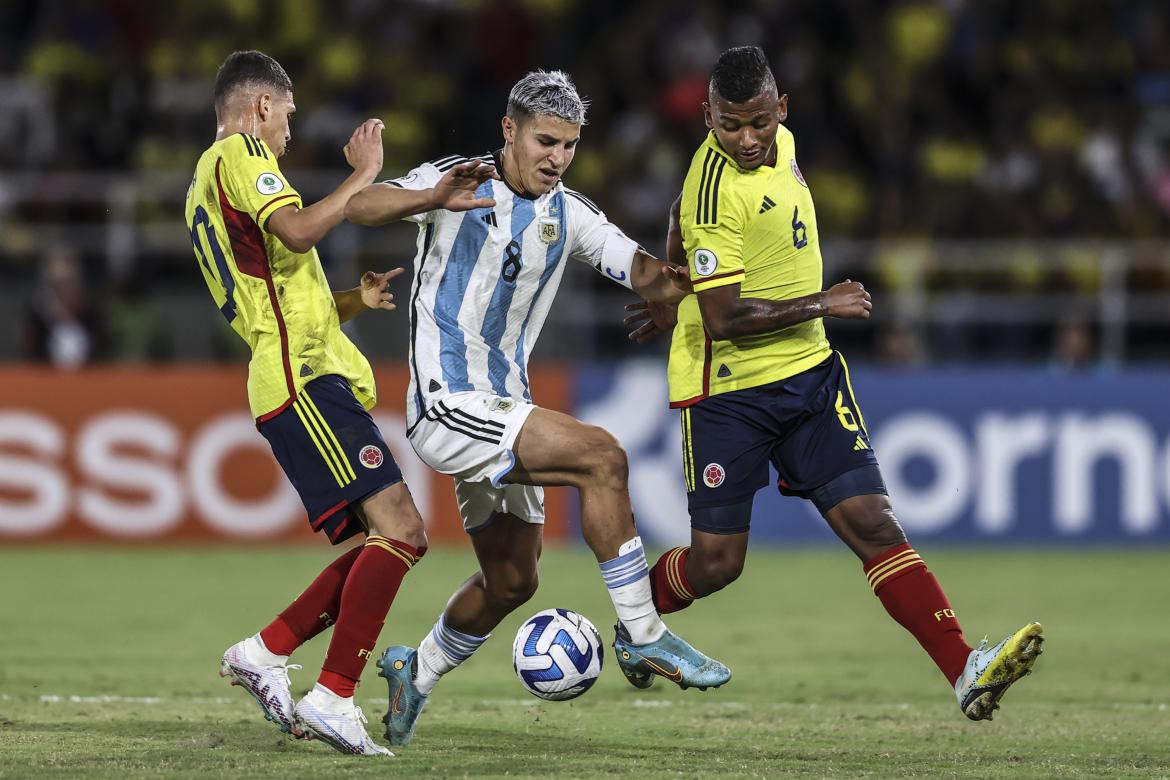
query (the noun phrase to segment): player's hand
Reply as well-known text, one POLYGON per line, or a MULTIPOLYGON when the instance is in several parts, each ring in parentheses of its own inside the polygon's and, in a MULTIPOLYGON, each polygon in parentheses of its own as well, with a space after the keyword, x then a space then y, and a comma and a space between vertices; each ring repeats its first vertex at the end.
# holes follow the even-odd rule
POLYGON ((500 178, 494 166, 479 160, 472 160, 454 166, 446 172, 433 188, 433 207, 456 212, 465 211, 477 208, 489 208, 495 205, 494 198, 480 198, 475 195, 477 188, 486 180, 500 178))
POLYGON ((640 344, 645 343, 674 328, 677 323, 677 304, 641 301, 625 305, 625 310, 631 313, 623 320, 623 324, 628 327, 638 326, 627 335, 629 339, 640 344))
POLYGON ((827 308, 827 316, 848 319, 869 319, 872 307, 872 298, 861 283, 848 280, 834 285, 825 293, 825 304, 827 308))
POLYGON ((390 281, 405 272, 402 266, 383 273, 368 271, 363 274, 360 283, 360 291, 362 302, 367 308, 380 309, 391 311, 395 309, 394 297, 388 290, 390 281))
POLYGON ((689 268, 685 265, 677 265, 666 263, 662 269, 663 276, 670 280, 670 281, 675 288, 685 294, 689 294, 693 293, 693 285, 689 275, 689 268))
POLYGON ((379 119, 371 118, 362 123, 354 132, 344 148, 344 152, 347 162, 355 171, 367 174, 372 180, 381 172, 383 165, 382 131, 385 124, 379 119))

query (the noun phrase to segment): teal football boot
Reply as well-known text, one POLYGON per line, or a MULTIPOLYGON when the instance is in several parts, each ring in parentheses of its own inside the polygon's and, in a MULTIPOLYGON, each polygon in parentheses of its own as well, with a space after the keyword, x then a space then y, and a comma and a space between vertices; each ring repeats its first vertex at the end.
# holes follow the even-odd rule
POLYGON ((389 689, 389 706, 383 721, 386 725, 386 736, 391 745, 402 746, 408 745, 413 736, 417 719, 424 708, 428 697, 420 692, 414 684, 414 678, 417 672, 417 651, 407 646, 394 646, 387 649, 377 663, 379 675, 387 680, 389 689))
POLYGON ((678 685, 682 689, 696 687, 701 690, 720 687, 731 679, 731 670, 721 662, 707 657, 668 629, 658 640, 642 645, 634 645, 626 628, 620 623, 615 626, 615 639, 613 645, 618 665, 630 683, 639 688, 649 688, 656 674, 678 685))

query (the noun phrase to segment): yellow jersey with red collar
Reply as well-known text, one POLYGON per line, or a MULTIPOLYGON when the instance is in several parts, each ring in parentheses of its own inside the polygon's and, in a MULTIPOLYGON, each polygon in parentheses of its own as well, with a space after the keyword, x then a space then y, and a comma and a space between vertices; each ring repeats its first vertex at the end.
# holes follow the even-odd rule
POLYGON ((217 307, 235 332, 242 337, 251 349, 247 389, 252 414, 260 423, 277 415, 291 404, 306 383, 323 375, 336 374, 347 380, 357 399, 368 409, 375 404, 376 392, 371 365, 342 331, 332 293, 315 248, 303 253, 292 252, 266 228, 270 215, 285 205, 302 206, 301 196, 281 174, 275 155, 259 137, 238 133, 215 142, 201 157, 186 197, 185 216, 198 264, 217 307))
MULTIPOLYGON (((794 138, 782 125, 776 135, 776 166, 763 165, 753 171, 739 168, 734 159, 722 149, 712 131, 693 157, 682 191, 680 225, 691 278, 696 293, 726 285, 740 284, 740 297, 785 300, 809 295, 822 290, 822 260, 811 192, 796 163, 794 138)), ((716 394, 754 387, 787 378, 819 364, 832 353, 820 318, 770 333, 715 342, 705 331, 696 296, 689 296, 679 305, 678 322, 673 333, 668 370, 671 407, 685 407, 716 394)))

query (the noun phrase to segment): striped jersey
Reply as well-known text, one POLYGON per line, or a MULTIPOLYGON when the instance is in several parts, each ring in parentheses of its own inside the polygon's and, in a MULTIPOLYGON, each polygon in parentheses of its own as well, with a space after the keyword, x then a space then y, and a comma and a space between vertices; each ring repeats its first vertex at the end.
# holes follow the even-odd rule
POLYGON ((323 375, 338 375, 348 382, 357 399, 367 408, 373 407, 376 395, 373 375, 369 363, 341 330, 335 302, 315 248, 301 255, 290 250, 266 228, 270 214, 289 204, 301 206, 301 197, 283 176, 273 153, 260 138, 240 133, 216 141, 200 158, 186 198, 185 217, 198 264, 216 306, 234 331, 249 345, 251 351, 247 387, 252 416, 262 423, 290 406, 306 383, 323 375))
MULTIPOLYGON (((410 383, 407 402, 408 432, 432 405, 448 394, 476 390, 530 402, 527 361, 553 302, 568 257, 590 264, 599 272, 629 287, 628 268, 638 245, 608 220, 592 201, 559 183, 548 193, 532 199, 513 191, 504 181, 488 180, 479 185, 475 196, 495 198, 495 207, 456 212, 438 209, 408 218, 419 224, 411 302, 410 383)), ((388 184, 411 189, 431 188, 449 168, 468 159, 457 155, 421 165, 388 184)), ((493 164, 502 172, 499 152, 475 158, 493 164)))

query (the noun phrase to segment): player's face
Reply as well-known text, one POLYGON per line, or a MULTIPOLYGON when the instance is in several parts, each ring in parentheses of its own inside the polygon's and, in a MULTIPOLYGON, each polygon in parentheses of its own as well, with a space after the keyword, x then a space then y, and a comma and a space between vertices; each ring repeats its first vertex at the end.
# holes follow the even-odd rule
POLYGON ((517 122, 504 116, 503 125, 507 156, 511 158, 512 165, 505 164, 504 174, 513 186, 533 195, 542 195, 552 190, 572 162, 580 136, 580 125, 553 116, 532 116, 517 122))
POLYGON ((785 120, 787 115, 787 95, 779 96, 774 86, 770 86, 758 95, 743 103, 732 103, 712 92, 709 103, 703 103, 706 125, 713 130, 721 147, 734 158, 742 169, 753 170, 768 162, 774 162, 775 142, 779 124, 785 120))
POLYGON ((258 134, 267 145, 279 157, 283 155, 291 138, 290 125, 290 120, 296 109, 292 92, 280 92, 272 95, 266 94, 261 97, 260 113, 262 120, 260 130, 258 134))

